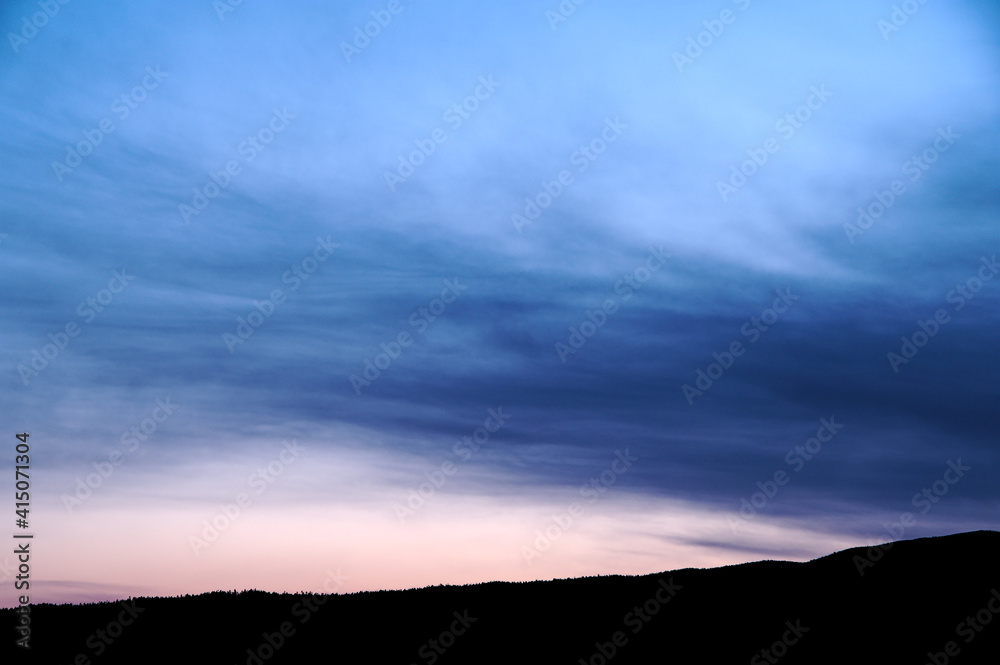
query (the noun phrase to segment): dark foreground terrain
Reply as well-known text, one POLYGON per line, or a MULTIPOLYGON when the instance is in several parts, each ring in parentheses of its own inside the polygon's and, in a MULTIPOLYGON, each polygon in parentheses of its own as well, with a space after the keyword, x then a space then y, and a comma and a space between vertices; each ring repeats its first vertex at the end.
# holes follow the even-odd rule
POLYGON ((1000 532, 980 532, 898 542, 877 550, 851 549, 805 563, 767 561, 714 569, 687 569, 638 577, 615 576, 526 583, 501 583, 327 596, 220 592, 177 598, 138 598, 127 602, 33 607, 31 652, 16 649, 15 611, 0 609, 0 622, 4 627, 0 663, 28 662, 61 665, 164 663, 230 665, 350 663, 397 664, 500 663, 644 663, 881 663, 946 664, 1000 663, 1000 532))

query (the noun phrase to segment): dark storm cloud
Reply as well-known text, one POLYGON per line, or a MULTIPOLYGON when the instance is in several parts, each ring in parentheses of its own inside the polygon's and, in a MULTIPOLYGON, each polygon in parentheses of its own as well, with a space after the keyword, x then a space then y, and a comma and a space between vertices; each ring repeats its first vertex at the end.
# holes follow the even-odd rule
MULTIPOLYGON (((381 53, 424 38, 417 27, 460 26, 460 14, 427 18, 414 8, 395 45, 387 34, 349 65, 330 54, 357 17, 346 17, 317 61, 305 57, 320 45, 289 46, 288 62, 263 62, 278 49, 258 10, 246 5, 221 25, 203 6, 200 19, 171 20, 189 48, 170 48, 158 37, 148 49, 131 32, 124 47, 139 65, 117 56, 86 79, 71 55, 103 52, 97 36, 72 40, 55 24, 29 47, 59 50, 76 78, 29 51, 2 64, 4 78, 23 92, 4 92, 5 153, 4 300, 4 396, 30 420, 55 408, 73 416, 52 426, 81 439, 65 447, 67 460, 87 459, 137 420, 155 398, 170 393, 187 412, 160 435, 173 452, 202 447, 193 432, 247 434, 260 425, 345 425, 380 434, 377 446, 434 460, 480 423, 487 408, 502 406, 515 415, 478 464, 486 471, 517 471, 525 484, 573 487, 613 450, 628 447, 643 460, 628 480, 633 491, 698 500, 730 511, 831 416, 845 426, 791 487, 801 501, 776 503, 774 513, 843 515, 845 505, 893 508, 953 458, 974 462, 978 479, 995 476, 996 332, 1000 279, 989 281, 959 310, 948 295, 1000 251, 997 229, 996 140, 995 43, 982 40, 948 56, 959 63, 978 62, 965 84, 944 72, 916 73, 933 58, 899 35, 900 49, 922 60, 890 76, 802 58, 776 64, 759 43, 752 52, 764 69, 787 74, 787 86, 763 74, 748 82, 704 58, 678 79, 665 52, 655 74, 620 67, 621 53, 602 65, 585 48, 555 55, 546 46, 504 56, 472 39, 484 26, 452 34, 444 73, 416 81, 406 76, 438 62, 424 50, 394 65, 381 53), (827 79, 837 95, 786 150, 725 205, 714 187, 813 85, 827 79), (442 122, 441 113, 491 71, 505 85, 395 193, 384 184, 384 172, 442 122), (170 76, 60 183, 51 166, 143 78, 143 67, 161 62, 170 76), (844 228, 948 125, 962 136, 870 229, 850 243, 844 228), (617 113, 630 125, 522 234, 510 222, 534 198, 617 113), (25 387, 17 369, 70 321, 83 332, 25 387), (896 374, 886 356, 943 307, 951 320, 896 374), (242 171, 187 224, 180 210, 232 159, 242 171), (86 325, 77 308, 125 268, 136 280, 86 325), (251 162, 238 148, 286 105, 296 117, 251 162), (609 298, 618 308, 564 363, 557 349, 609 298), (683 390, 737 341, 745 350, 703 393, 688 400, 683 390), (620 281, 644 265, 652 246, 672 255, 627 302, 620 281), (402 332, 414 340, 360 392, 352 383, 402 332), (285 297, 245 341, 227 345, 240 326, 276 288, 285 297), (306 281, 294 275, 319 242, 339 245, 306 281), (464 287, 434 321, 421 313, 447 290, 446 279, 464 287), (795 296, 767 331, 752 322, 781 299, 780 292, 795 296), (226 45, 247 34, 261 38, 262 56, 245 45, 227 57, 226 45), (592 88, 551 73, 592 69, 592 88), (928 84, 947 91, 921 106, 928 84)), ((317 39, 304 8, 272 17, 282 29, 317 39)), ((997 499, 996 488, 970 478, 978 510, 997 499)), ((883 47, 877 31, 857 39, 873 54, 883 47)), ((582 15, 578 29, 600 36, 582 15)), ((955 31, 966 23, 942 10, 955 31)), ((839 48, 824 39, 818 54, 839 48)), ((958 44, 945 30, 942 48, 958 44)))

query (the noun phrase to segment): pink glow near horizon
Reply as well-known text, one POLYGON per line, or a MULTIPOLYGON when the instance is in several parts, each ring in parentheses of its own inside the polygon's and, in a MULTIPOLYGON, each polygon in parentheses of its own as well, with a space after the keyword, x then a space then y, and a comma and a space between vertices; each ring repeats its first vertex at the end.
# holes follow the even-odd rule
MULTIPOLYGON (((128 507, 117 504, 110 489, 102 501, 70 516, 58 505, 38 506, 40 528, 35 545, 31 595, 34 602, 86 602, 131 596, 196 594, 214 590, 321 591, 333 573, 344 579, 337 592, 408 588, 440 584, 464 584, 498 580, 522 581, 606 574, 646 574, 687 567, 711 567, 767 558, 749 548, 743 549, 712 545, 733 541, 722 513, 685 503, 634 496, 623 491, 584 508, 584 513, 566 526, 566 504, 547 498, 469 496, 442 496, 403 524, 387 505, 329 504, 263 500, 245 510, 211 541, 191 542, 204 535, 204 521, 222 514, 200 505, 163 504, 128 507), (566 528, 555 529, 553 516, 558 516, 566 528), (554 540, 539 539, 547 530, 554 540)), ((805 542, 807 559, 858 544, 843 537, 813 533, 796 524, 761 525, 756 529, 771 545, 794 548, 805 542)), ((15 605, 13 585, 6 579, 0 594, 0 606, 15 605)))

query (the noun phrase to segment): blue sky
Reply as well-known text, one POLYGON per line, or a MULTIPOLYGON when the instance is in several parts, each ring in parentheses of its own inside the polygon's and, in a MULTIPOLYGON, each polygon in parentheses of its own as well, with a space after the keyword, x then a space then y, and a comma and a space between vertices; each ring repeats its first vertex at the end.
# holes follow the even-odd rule
POLYGON ((354 589, 656 570, 762 558, 806 558, 837 547, 887 540, 885 526, 909 511, 919 517, 904 537, 986 528, 996 524, 997 285, 998 14, 994 3, 972 2, 899 5, 888 3, 582 3, 560 21, 556 2, 400 3, 209 3, 65 3, 6 2, 0 14, 7 44, 0 51, 2 142, 2 400, 7 428, 32 432, 38 535, 75 553, 52 557, 42 594, 64 600, 249 586, 304 588, 328 566, 351 569, 354 589), (225 503, 256 481, 266 488, 206 553, 190 543, 225 503), (302 572, 281 577, 256 550, 286 519, 302 572), (537 560, 525 555, 559 512, 581 499, 588 508, 537 560), (737 529, 730 518, 781 470, 790 479, 737 529), (294 439, 305 450, 269 481, 249 478, 294 439), (412 514, 400 519, 400 506, 438 470, 447 478, 412 514), (959 461, 970 468, 932 502, 914 499, 959 461), (844 426, 808 460, 797 452, 830 417, 844 426), (592 505, 584 488, 626 450, 638 460, 610 473, 592 505), (75 490, 117 450, 123 456, 84 500, 75 490), (465 460, 455 446, 482 426, 489 440, 465 460), (176 572, 167 583, 148 582, 156 565, 176 572), (123 549, 111 561, 97 552, 119 540, 123 549))

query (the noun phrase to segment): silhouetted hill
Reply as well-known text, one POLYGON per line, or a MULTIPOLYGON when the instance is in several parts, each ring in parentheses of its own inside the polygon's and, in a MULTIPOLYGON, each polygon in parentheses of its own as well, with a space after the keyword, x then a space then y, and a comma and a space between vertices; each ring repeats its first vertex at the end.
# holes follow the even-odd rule
POLYGON ((34 606, 31 657, 14 647, 14 610, 0 610, 6 637, 0 648, 3 663, 26 662, 56 665, 180 663, 194 665, 360 663, 386 664, 591 663, 827 663, 1000 664, 1000 532, 979 532, 898 542, 881 549, 849 549, 805 563, 765 561, 713 569, 687 569, 636 577, 613 576, 523 583, 500 583, 322 596, 218 592, 184 598, 135 598, 135 620, 119 630, 112 625, 119 618, 132 620, 121 603, 34 606))

